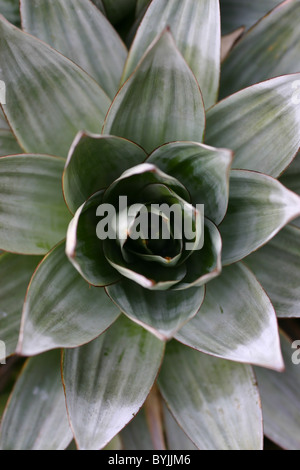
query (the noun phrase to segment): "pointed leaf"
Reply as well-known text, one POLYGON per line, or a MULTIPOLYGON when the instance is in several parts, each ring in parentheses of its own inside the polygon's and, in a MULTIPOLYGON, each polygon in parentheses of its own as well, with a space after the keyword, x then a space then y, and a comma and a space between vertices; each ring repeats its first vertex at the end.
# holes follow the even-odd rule
POLYGON ((241 91, 217 104, 207 114, 206 142, 210 145, 232 149, 235 153, 233 168, 258 171, 276 177, 290 164, 299 148, 300 142, 300 110, 295 83, 300 83, 300 74, 294 74, 272 79, 241 91))
POLYGON ((94 195, 84 204, 78 209, 74 217, 70 223, 67 233, 66 253, 70 261, 80 274, 89 284, 100 287, 114 283, 120 279, 120 275, 109 263, 106 259, 103 249, 103 241, 98 238, 96 228, 100 219, 96 216, 97 208, 102 202, 103 192, 99 192, 94 195))
POLYGON ((148 6, 150 2, 150 0, 137 0, 136 5, 136 18, 137 16, 138 18, 142 11, 146 11, 145 10, 148 6))
POLYGON ((152 291, 144 288, 129 280, 124 280, 106 288, 108 294, 124 313, 131 319, 164 340, 172 338, 176 332, 198 312, 203 301, 205 292, 203 287, 177 291, 172 290, 162 291, 152 291))
POLYGON ((13 134, 10 130, 6 129, 0 129, 0 156, 12 155, 17 154, 23 153, 23 151, 16 140, 13 134))
POLYGON ((227 214, 220 227, 220 230, 223 242, 223 264, 228 265, 240 260, 264 245, 269 241, 288 223, 300 214, 300 198, 294 193, 288 190, 276 180, 266 175, 258 173, 240 170, 231 171, 229 205, 227 214))
POLYGON ((240 38, 243 34, 245 30, 245 27, 241 27, 229 34, 222 36, 221 41, 221 62, 223 62, 226 58, 235 44, 240 38))
POLYGON ((252 273, 242 264, 236 264, 224 269, 221 275, 206 286, 206 296, 199 313, 177 333, 176 339, 190 347, 205 353, 222 358, 244 363, 250 363, 265 367, 281 370, 283 366, 278 334, 278 329, 275 312, 270 301, 252 273))
POLYGON ((216 102, 219 84, 220 62, 220 21, 219 2, 215 0, 171 0, 153 0, 142 21, 129 53, 123 76, 123 83, 135 69, 143 55, 154 39, 159 34, 168 26, 171 30, 178 48, 197 79, 204 98, 205 107, 208 108, 216 102))
POLYGON ((28 360, 18 380, 8 403, 2 422, 0 438, 0 450, 63 450, 71 443, 72 436, 67 417, 64 395, 60 372, 60 351, 53 351, 28 360))
POLYGON ((19 353, 26 356, 38 354, 45 351, 61 347, 77 347, 90 341, 105 331, 116 319, 120 313, 119 309, 111 302, 103 289, 89 286, 82 278, 68 260, 65 254, 65 243, 62 243, 47 255, 37 269, 30 283, 23 310, 22 325, 18 348, 19 353))
POLYGON ((285 373, 281 374, 262 369, 255 369, 261 395, 264 420, 264 431, 268 438, 284 449, 291 450, 300 450, 300 437, 299 433, 300 419, 300 405, 299 392, 300 384, 299 351, 296 350, 300 343, 292 345, 291 343, 282 333, 281 338, 281 344, 286 367, 285 373))
POLYGON ((164 362, 158 379, 160 389, 167 404, 180 426, 200 450, 259 450, 262 446, 262 420, 259 395, 253 372, 250 366, 238 364, 205 355, 173 341, 167 346, 164 362))
POLYGON ((282 3, 258 23, 247 33, 244 36, 234 48, 222 66, 221 87, 220 96, 224 97, 249 86, 277 76, 298 72, 300 71, 300 34, 298 26, 298 20, 300 13, 300 4, 298 0, 287 0, 282 3))
POLYGON ((64 166, 64 159, 45 155, 19 155, 2 157, 0 161, 0 248, 9 251, 24 254, 42 254, 46 253, 65 236, 70 219, 70 215, 64 202, 61 187, 61 178, 64 166))
POLYGON ((281 183, 289 189, 294 192, 300 195, 300 153, 299 151, 297 155, 295 158, 280 178, 281 183))
POLYGON ((0 108, 0 128, 3 129, 10 130, 9 126, 5 117, 3 113, 3 111, 1 107, 0 108))
POLYGON ((99 10, 105 15, 106 15, 106 14, 102 0, 92 0, 92 4, 93 2, 99 10))
POLYGON ((76 138, 70 150, 63 177, 63 187, 65 199, 69 207, 72 211, 76 211, 92 194, 102 189, 106 188, 122 175, 124 171, 141 163, 146 159, 147 155, 141 148, 129 141, 113 136, 105 136, 79 133, 76 138))
POLYGON ((83 0, 57 0, 53 2, 49 0, 40 1, 36 0, 21 0, 22 24, 24 31, 32 34, 47 43, 80 66, 96 80, 109 97, 113 98, 118 90, 122 72, 127 55, 126 49, 116 32, 104 15, 89 1, 83 0))
POLYGON ((100 131, 105 115, 110 104, 110 100, 104 92, 91 77, 79 67, 47 45, 42 42, 12 26, 2 17, 0 21, 0 36, 1 40, 0 57, 0 63, 3 64, 1 77, 6 83, 7 104, 3 106, 4 111, 15 134, 23 148, 28 152, 37 153, 46 153, 66 157, 70 146, 78 131, 84 130, 96 133, 100 131))
POLYGON ((0 256, 0 276, 1 280, 0 289, 0 339, 5 342, 6 348, 6 355, 9 356, 15 352, 19 334, 22 309, 27 288, 32 275, 37 265, 41 258, 32 256, 23 256, 6 253, 0 256))
POLYGON ((103 133, 124 137, 139 144, 148 152, 165 143, 176 140, 183 140, 202 141, 205 124, 204 109, 201 94, 197 82, 185 61, 179 52, 169 31, 167 29, 151 46, 136 70, 117 95, 108 113, 103 129, 103 133))
POLYGON ((97 339, 87 345, 77 349, 65 351, 63 369, 67 406, 71 424, 78 446, 82 450, 96 450, 104 447, 132 418, 139 410, 146 398, 152 386, 161 363, 164 348, 162 343, 152 335, 133 323, 125 317, 121 317, 109 330, 97 339))
POLYGON ((282 0, 233 0, 220 0, 221 9, 222 29, 223 35, 231 32, 238 27, 245 26, 247 29, 256 23, 261 18, 281 2, 282 0))
POLYGON ((154 151, 147 160, 148 163, 152 163, 162 170, 166 173, 176 178, 188 189, 191 196, 191 201, 194 207, 198 204, 204 204, 205 216, 218 225, 224 218, 227 208, 229 192, 229 171, 232 160, 232 155, 231 151, 224 149, 216 149, 201 144, 190 142, 174 142, 176 143, 167 144, 154 151))
POLYGON ((247 257, 246 263, 252 270, 268 293, 273 304, 278 317, 300 317, 300 272, 299 268, 300 264, 300 229, 291 225, 286 227, 274 238, 265 246, 258 251, 247 257))

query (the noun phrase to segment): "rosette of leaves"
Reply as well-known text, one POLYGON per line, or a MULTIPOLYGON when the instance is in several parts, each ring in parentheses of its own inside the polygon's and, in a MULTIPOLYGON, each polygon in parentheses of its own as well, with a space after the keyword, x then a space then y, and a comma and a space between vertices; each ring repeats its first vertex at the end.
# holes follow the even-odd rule
MULTIPOLYGON (((22 28, 0 18, 0 49, 1 77, 6 86, 6 104, 2 105, 0 140, 0 225, 1 315, 0 334, 7 356, 28 357, 3 412, 0 442, 1 449, 66 449, 74 437, 78 449, 122 448, 127 449, 262 449, 264 433, 282 448, 299 448, 299 369, 291 361, 291 342, 279 332, 277 318, 299 317, 300 202, 299 165, 300 122, 299 1, 269 2, 264 12, 260 2, 221 1, 211 0, 96 1, 82 0, 20 0, 22 28), (168 230, 169 237, 128 236, 137 228, 142 204, 149 218, 153 213, 152 204, 175 203, 197 229, 198 204, 204 205, 203 246, 198 250, 199 231, 190 239, 174 237, 174 226, 167 213, 154 213, 168 230), (121 195, 136 209, 128 218, 119 210, 115 212, 124 237, 102 240, 97 231, 105 214, 101 212, 106 203, 115 208, 121 195), (129 17, 131 29, 127 37, 128 52, 112 23, 121 31, 129 17), (226 46, 227 57, 221 64, 221 43, 226 46), (225 34, 234 33, 221 39, 221 18, 225 34), (251 10, 251 24, 243 22, 251 10), (246 25, 248 32, 234 30, 246 25)), ((16 2, 1 0, 0 7, 5 15, 5 6, 15 7, 16 2)), ((15 372, 10 360, 1 369, 15 372)))

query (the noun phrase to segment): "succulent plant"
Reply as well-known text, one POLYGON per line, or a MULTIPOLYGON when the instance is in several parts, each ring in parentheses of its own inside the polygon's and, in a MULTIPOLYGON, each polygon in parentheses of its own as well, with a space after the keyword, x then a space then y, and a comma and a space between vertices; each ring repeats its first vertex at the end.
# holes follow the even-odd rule
POLYGON ((0 117, 0 245, 0 344, 3 364, 0 368, 0 395, 3 412, 0 439, 0 449, 66 449, 74 438, 78 449, 262 450, 264 434, 281 448, 300 449, 299 355, 277 320, 300 316, 300 186, 299 163, 300 127, 300 64, 299 1, 175 0, 94 0, 20 0, 20 17, 16 0, 0 0, 0 39, 0 78, 5 89, 0 117))

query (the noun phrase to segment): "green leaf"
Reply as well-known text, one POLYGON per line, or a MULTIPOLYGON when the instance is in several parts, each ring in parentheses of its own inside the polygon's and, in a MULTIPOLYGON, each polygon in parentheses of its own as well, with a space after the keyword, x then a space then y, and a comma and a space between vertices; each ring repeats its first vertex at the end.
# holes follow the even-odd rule
POLYGON ((108 294, 120 309, 132 320, 144 327, 164 341, 173 337, 176 332, 198 312, 203 301, 205 292, 203 287, 186 290, 174 291, 175 290, 159 291, 152 291, 144 288, 129 280, 124 280, 106 288, 108 294))
POLYGON ((94 195, 84 204, 78 209, 69 226, 67 234, 66 253, 69 259, 73 265, 85 280, 90 284, 94 286, 101 287, 114 283, 120 279, 120 275, 107 261, 103 251, 103 241, 98 238, 96 229, 100 218, 96 216, 97 207, 102 203, 103 191, 94 195))
POLYGON ((185 278, 180 283, 175 286, 176 289, 188 289, 192 287, 199 287, 204 285, 220 274, 222 268, 221 263, 222 242, 220 234, 216 226, 209 220, 205 218, 204 225, 204 243, 203 248, 199 250, 195 250, 185 263, 187 272, 185 278))
POLYGON ((60 351, 53 351, 28 360, 22 372, 13 391, 4 414, 1 428, 0 445, 0 450, 63 450, 71 443, 72 436, 67 417, 64 395, 60 372, 60 351))
POLYGON ((22 27, 25 31, 32 34, 47 43, 80 66, 96 80, 109 97, 113 98, 118 90, 123 68, 128 54, 119 36, 106 18, 90 1, 82 0, 57 0, 53 2, 49 0, 21 0, 22 27))
POLYGON ((281 344, 286 366, 285 372, 281 374, 262 369, 255 369, 261 395, 264 421, 264 432, 271 440, 281 447, 288 450, 300 450, 300 437, 299 433, 300 419, 300 407, 299 392, 300 384, 299 351, 297 351, 297 345, 293 344, 282 334, 281 337, 281 344))
POLYGON ((0 106, 0 128, 3 129, 10 130, 9 126, 3 112, 2 108, 0 106))
POLYGON ((37 269, 30 283, 23 310, 22 325, 17 353, 27 356, 35 355, 48 350, 63 347, 71 348, 79 346, 92 340, 105 331, 116 319, 120 313, 119 309, 111 302, 103 289, 89 286, 82 278, 70 263, 65 254, 65 243, 63 242, 47 255, 37 269))
POLYGON ((135 10, 136 0, 102 0, 103 5, 108 18, 111 23, 116 24, 121 21, 129 15, 135 10))
POLYGON ((271 10, 279 4, 283 0, 262 0, 220 0, 221 9, 222 31, 223 34, 227 34, 244 25, 247 29, 253 25, 271 10))
POLYGON ((141 145, 147 152, 151 152, 157 147, 165 143, 176 140, 183 140, 202 141, 205 124, 204 108, 200 90, 195 78, 177 48, 169 30, 165 30, 163 34, 154 41, 134 73, 121 89, 113 102, 105 121, 103 133, 115 135, 126 138, 141 145))
POLYGON ((270 298, 273 304, 278 317, 288 318, 289 317, 300 317, 300 274, 299 270, 300 262, 300 229, 290 225, 285 228, 265 246, 258 251, 247 257, 246 262, 262 284, 270 298))
POLYGON ((79 67, 46 44, 9 24, 4 18, 0 18, 0 63, 5 64, 2 68, 2 78, 6 84, 6 98, 7 104, 2 106, 13 130, 22 147, 29 153, 46 153, 66 157, 70 146, 78 131, 84 130, 96 133, 100 131, 105 115, 110 104, 110 100, 105 93, 91 77, 79 67))
POLYGON ((5 342, 6 348, 6 355, 9 356, 15 352, 20 330, 21 316, 24 300, 27 288, 32 275, 37 265, 41 258, 32 256, 23 256, 6 253, 0 256, 0 276, 1 280, 0 289, 0 318, 1 322, 0 329, 0 339, 5 342))
POLYGON ((288 190, 280 183, 276 180, 266 175, 249 171, 239 170, 231 171, 229 205, 227 214, 221 225, 220 230, 223 242, 223 264, 228 265, 240 260, 264 245, 274 237, 283 227, 300 214, 300 198, 294 193, 288 190))
POLYGON ((0 156, 4 156, 18 154, 23 153, 23 151, 16 140, 13 134, 10 130, 6 129, 0 129, 0 156))
POLYGON ((63 200, 61 185, 61 177, 64 166, 64 159, 46 155, 18 155, 2 157, 0 161, 0 248, 4 250, 24 254, 42 254, 46 253, 65 236, 70 219, 70 215, 63 200))
POLYGON ((140 327, 131 322, 125 317, 121 317, 109 330, 97 339, 87 345, 77 349, 64 351, 63 371, 67 405, 71 424, 78 447, 82 450, 97 450, 102 448, 129 422, 142 406, 152 386, 161 363, 164 347, 163 343, 140 327))
MULTIPOLYGON (((222 68, 221 81, 221 98, 232 94, 237 91, 259 82, 282 75, 294 73, 300 71, 300 34, 298 26, 298 20, 300 13, 300 4, 298 0, 287 0, 279 5, 268 15, 259 22, 248 32, 243 37, 234 48, 224 63, 222 68)), ((273 1, 274 6, 279 3, 278 0, 273 1)))
POLYGON ((259 395, 253 372, 250 366, 234 363, 205 355, 173 341, 167 345, 165 357, 158 381, 161 392, 169 408, 180 426, 197 447, 202 450, 258 450, 262 448, 262 420, 259 395))
POLYGON ((142 450, 154 450, 153 442, 152 441, 151 436, 148 425, 147 418, 145 411, 145 407, 143 407, 134 418, 121 432, 121 439, 124 444, 124 449, 128 451, 129 450, 141 451, 142 450))
POLYGON ((148 6, 150 2, 150 0, 137 0, 136 5, 136 17, 138 18, 140 14, 144 11, 145 11, 148 6))
POLYGON ((106 14, 102 0, 92 0, 92 4, 93 2, 99 10, 105 15, 106 15, 106 14))
POLYGON ((206 142, 210 145, 232 149, 235 153, 235 157, 232 168, 258 171, 276 177, 290 164, 299 148, 300 140, 300 108, 298 102, 297 90, 294 85, 300 82, 300 74, 294 74, 273 79, 246 89, 220 102, 207 113, 207 119, 206 142))
POLYGON ((178 179, 188 190, 190 194, 192 203, 194 207, 198 204, 204 204, 205 216, 218 225, 223 219, 226 213, 228 203, 229 189, 229 172, 232 159, 232 155, 231 151, 224 149, 216 149, 201 144, 190 142, 176 142, 164 145, 153 152, 148 159, 146 163, 151 163, 155 165, 166 173, 178 179))
POLYGON ((171 0, 153 0, 144 17, 137 32, 135 39, 130 50, 123 74, 123 83, 135 69, 148 48, 157 35, 161 33, 167 26, 171 29, 176 45, 196 77, 203 95, 205 105, 207 109, 216 102, 218 93, 220 69, 220 19, 219 2, 215 0, 171 0))
POLYGON ((141 148, 129 141, 113 136, 105 136, 79 133, 76 138, 70 150, 63 177, 63 187, 65 199, 70 209, 74 211, 90 197, 95 192, 108 187, 114 181, 121 176, 124 171, 141 163, 146 159, 147 155, 141 148))
POLYGON ((0 0, 0 14, 4 16, 9 21, 19 27, 21 22, 19 5, 19 0, 0 0))
POLYGON ((175 420, 172 415, 168 410, 165 405, 163 411, 165 428, 166 438, 168 445, 168 450, 192 450, 194 451, 198 449, 179 426, 175 420))
POLYGON ((225 359, 245 363, 249 363, 278 370, 282 370, 283 365, 278 335, 278 329, 275 312, 269 299, 253 274, 242 264, 236 264, 224 269, 221 275, 206 286, 206 296, 199 313, 177 333, 176 339, 190 347, 202 352, 225 359))

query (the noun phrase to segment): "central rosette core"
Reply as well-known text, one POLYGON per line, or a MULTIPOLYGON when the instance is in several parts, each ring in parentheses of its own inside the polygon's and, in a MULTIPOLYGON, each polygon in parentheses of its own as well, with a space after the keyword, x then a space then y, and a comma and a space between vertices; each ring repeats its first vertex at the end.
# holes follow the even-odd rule
POLYGON ((127 171, 110 186, 103 194, 102 203, 98 206, 96 214, 99 219, 96 230, 97 236, 103 243, 103 249, 108 262, 122 275, 136 281, 137 277, 145 275, 145 287, 149 286, 157 276, 158 270, 163 279, 165 288, 177 283, 185 276, 186 271, 184 263, 191 256, 194 251, 203 248, 203 215, 199 209, 191 205, 189 192, 178 180, 164 173, 152 164, 141 164, 127 171))

